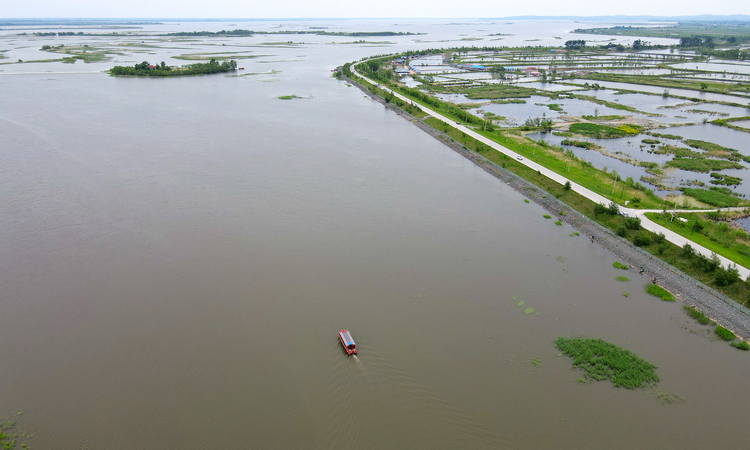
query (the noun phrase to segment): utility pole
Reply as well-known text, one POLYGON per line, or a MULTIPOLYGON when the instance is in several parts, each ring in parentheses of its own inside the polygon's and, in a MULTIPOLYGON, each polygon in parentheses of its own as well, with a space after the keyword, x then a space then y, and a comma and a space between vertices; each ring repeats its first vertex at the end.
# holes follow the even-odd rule
POLYGON ((615 177, 615 179, 613 187, 612 195, 614 195, 615 190, 617 181, 617 177, 615 177))

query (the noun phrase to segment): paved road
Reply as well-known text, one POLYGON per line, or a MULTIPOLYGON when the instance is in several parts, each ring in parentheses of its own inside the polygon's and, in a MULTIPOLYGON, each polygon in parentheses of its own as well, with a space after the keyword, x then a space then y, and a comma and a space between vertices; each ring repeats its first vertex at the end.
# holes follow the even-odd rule
MULTIPOLYGON (((356 66, 365 60, 351 66, 352 71, 358 76, 388 92, 398 98, 416 106, 429 115, 437 119, 494 149, 515 159, 530 168, 537 171, 560 184, 564 184, 569 181, 573 190, 583 196, 595 202, 607 205, 610 200, 539 164, 477 133, 471 129, 428 108, 364 76, 356 70, 356 66)), ((661 210, 639 210, 620 206, 620 210, 631 216, 640 218, 642 227, 652 232, 664 234, 668 241, 681 247, 688 243, 698 252, 710 258, 713 253, 712 251, 648 219, 645 215, 646 212, 661 212, 661 210)), ((737 264, 737 268, 742 279, 746 279, 750 274, 750 269, 737 264)), ((722 256, 718 255, 722 265, 726 267, 735 263, 722 256)), ((735 210, 741 210, 745 208, 731 208, 735 210)))

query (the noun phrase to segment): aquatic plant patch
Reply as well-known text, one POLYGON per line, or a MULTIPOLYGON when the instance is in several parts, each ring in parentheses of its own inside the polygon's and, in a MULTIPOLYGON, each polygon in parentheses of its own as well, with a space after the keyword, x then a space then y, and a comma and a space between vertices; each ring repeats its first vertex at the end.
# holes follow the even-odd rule
POLYGON ((607 126, 590 123, 574 123, 569 128, 570 132, 583 135, 589 137, 603 139, 609 139, 625 137, 629 134, 627 131, 607 126))
POLYGON ((687 305, 683 305, 683 310, 692 318, 702 325, 709 325, 711 322, 710 318, 708 317, 699 310, 694 307, 687 305))
POLYGON ((657 285, 653 284, 647 286, 646 292, 651 295, 658 297, 662 299, 662 301, 674 302, 675 300, 674 296, 670 292, 663 288, 657 285))
POLYGON ((613 267, 619 269, 624 270, 628 270, 629 268, 630 267, 617 261, 616 260, 613 264, 613 267))
POLYGON ((715 330, 715 334, 721 339, 725 341, 731 341, 735 339, 737 337, 731 331, 721 326, 717 326, 715 330))
POLYGON ((627 389, 634 389, 653 385, 660 380, 655 371, 657 367, 627 350, 600 339, 585 338, 581 337, 567 338, 561 337, 555 340, 555 346, 567 356, 573 358, 573 366, 584 370, 586 378, 598 381, 608 379, 617 387, 623 387, 627 389))

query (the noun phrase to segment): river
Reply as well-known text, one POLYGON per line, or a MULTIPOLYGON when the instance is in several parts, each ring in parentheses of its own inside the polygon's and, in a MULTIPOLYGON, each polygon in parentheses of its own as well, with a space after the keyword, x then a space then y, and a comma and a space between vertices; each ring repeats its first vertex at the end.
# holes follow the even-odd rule
MULTIPOLYGON (((330 77, 333 67, 368 55, 439 45, 463 45, 462 37, 513 32, 504 43, 540 37, 540 46, 587 24, 486 21, 398 21, 184 23, 163 25, 168 30, 267 29, 327 25, 333 30, 419 31, 427 35, 365 38, 394 45, 329 44, 361 38, 294 35, 156 42, 110 61, 87 64, 36 63, 0 65, 0 286, 0 418, 22 412, 16 428, 32 434, 32 447, 65 449, 354 448, 633 449, 744 447, 750 437, 745 419, 750 411, 745 385, 750 368, 749 356, 717 340, 684 314, 679 303, 665 303, 643 293, 644 277, 612 268, 613 255, 543 216, 547 212, 356 89, 330 77), (580 373, 553 345, 555 337, 580 335, 601 338, 628 349, 657 366, 661 381, 656 388, 632 391, 614 388, 609 382, 579 384, 580 373), (248 77, 218 75, 157 80, 113 78, 99 72, 117 63, 164 60, 185 53, 215 52, 219 42, 223 51, 253 51, 257 58, 241 60, 248 77), (349 329, 360 348, 357 359, 346 355, 337 340, 338 330, 349 329), (663 405, 659 391, 685 401, 663 405), (267 43, 289 40, 306 44, 286 46, 267 43), (455 44, 418 43, 449 39, 455 44)), ((7 30, 0 42, 11 62, 49 42, 140 42, 143 38, 58 38, 12 37, 7 30)))

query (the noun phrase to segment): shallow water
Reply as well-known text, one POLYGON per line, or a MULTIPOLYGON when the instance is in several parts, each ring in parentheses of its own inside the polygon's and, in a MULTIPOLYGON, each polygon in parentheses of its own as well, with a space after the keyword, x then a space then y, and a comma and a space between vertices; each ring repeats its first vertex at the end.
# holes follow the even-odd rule
MULTIPOLYGON (((339 38, 304 35, 305 46, 257 50, 266 56, 244 61, 245 73, 267 74, 233 77, 221 75, 160 80, 120 78, 74 72, 104 70, 115 62, 46 65, 40 75, 35 65, 5 65, 2 70, 20 75, 0 77, 0 159, 0 251, 0 340, 0 418, 24 411, 17 427, 32 434, 35 448, 505 448, 667 448, 742 447, 750 436, 744 421, 750 411, 742 392, 750 360, 724 343, 716 342, 683 314, 678 304, 665 304, 642 293, 643 278, 620 284, 612 255, 541 216, 546 212, 361 92, 329 76, 331 68, 368 55, 366 47, 325 44, 339 38), (662 405, 652 390, 627 391, 603 382, 586 385, 551 343, 556 336, 589 335, 619 344, 660 367, 660 390, 686 399, 682 404, 662 405), (346 357, 335 334, 347 327, 361 348, 357 359, 346 357), (702 422, 701 433, 685 432, 685 423, 702 422), (304 98, 284 101, 275 97, 293 94, 304 98)), ((163 27, 184 30, 328 26, 333 29, 427 31, 423 38, 440 39, 481 29, 518 33, 521 40, 574 27, 571 23, 405 22, 397 26, 391 21, 185 23, 163 27)), ((191 41, 191 52, 214 51, 217 41, 236 47, 280 39, 260 37, 191 41)), ((398 49, 429 47, 407 36, 395 38, 398 49)), ((170 58, 177 50, 161 48, 150 59, 170 58)), ((26 44, 35 48, 50 40, 28 38, 26 44)), ((137 61, 147 56, 137 53, 115 58, 137 61)))

